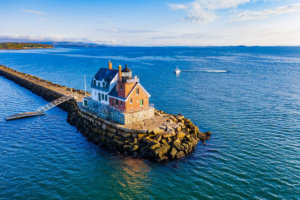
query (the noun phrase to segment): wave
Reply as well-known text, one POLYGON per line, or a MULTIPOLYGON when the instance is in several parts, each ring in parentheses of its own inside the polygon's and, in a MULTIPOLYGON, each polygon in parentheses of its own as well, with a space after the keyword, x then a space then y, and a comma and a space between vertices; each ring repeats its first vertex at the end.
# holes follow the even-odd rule
POLYGON ((199 72, 214 73, 227 73, 228 71, 229 70, 219 69, 200 69, 198 70, 181 70, 184 72, 199 72))

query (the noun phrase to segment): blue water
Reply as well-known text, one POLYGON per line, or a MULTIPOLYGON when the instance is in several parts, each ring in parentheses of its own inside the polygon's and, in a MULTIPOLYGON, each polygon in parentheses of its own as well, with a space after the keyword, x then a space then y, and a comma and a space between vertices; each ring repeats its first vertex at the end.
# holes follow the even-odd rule
POLYGON ((188 199, 300 199, 300 47, 218 47, 186 48, 182 47, 162 48, 122 47, 78 48, 59 48, 38 50, 0 51, 0 64, 70 87, 84 89, 83 75, 89 80, 100 67, 107 67, 108 58, 112 61, 114 66, 127 64, 140 79, 143 85, 152 96, 151 100, 155 107, 174 114, 180 113, 189 118, 204 131, 212 130, 213 135, 206 145, 199 144, 194 152, 183 160, 166 163, 153 163, 146 160, 129 158, 108 152, 89 142, 72 126, 66 122, 67 113, 58 108, 51 109, 45 116, 6 122, 3 117, 11 114, 33 110, 47 102, 35 94, 0 76, 0 199, 188 199), (178 65, 182 72, 177 78, 174 74, 173 69, 178 65))

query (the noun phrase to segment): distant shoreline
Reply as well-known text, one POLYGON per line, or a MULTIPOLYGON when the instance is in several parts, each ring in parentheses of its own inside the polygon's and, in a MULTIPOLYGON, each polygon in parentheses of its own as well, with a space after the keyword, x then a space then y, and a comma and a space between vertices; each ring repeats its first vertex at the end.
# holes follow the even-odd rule
POLYGON ((0 43, 0 50, 16 50, 33 49, 43 49, 54 48, 54 46, 52 45, 47 44, 33 43, 0 43))

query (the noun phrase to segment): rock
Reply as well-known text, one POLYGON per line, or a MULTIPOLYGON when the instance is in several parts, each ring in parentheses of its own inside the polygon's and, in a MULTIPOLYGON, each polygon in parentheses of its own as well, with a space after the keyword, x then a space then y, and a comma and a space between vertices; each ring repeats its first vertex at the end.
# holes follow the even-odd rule
POLYGON ((175 147, 172 147, 170 154, 171 158, 174 159, 177 153, 177 151, 175 147))
POLYGON ((164 129, 157 128, 153 130, 153 134, 156 134, 154 135, 159 134, 163 134, 165 132, 164 129))
POLYGON ((180 121, 184 119, 184 116, 180 114, 179 114, 176 116, 177 120, 181 120, 180 121))
POLYGON ((162 137, 161 136, 160 134, 156 135, 155 134, 154 141, 155 139, 158 143, 160 141, 162 137))
POLYGON ((161 142, 162 144, 167 145, 168 145, 168 141, 167 143, 166 139, 162 139, 161 142))
POLYGON ((206 135, 202 132, 198 132, 197 135, 198 139, 204 140, 206 137, 206 135))
POLYGON ((158 127, 161 128, 159 129, 166 130, 167 126, 166 125, 162 125, 158 127))
POLYGON ((178 132, 182 130, 182 127, 178 125, 175 129, 177 132, 178 130, 178 132))
POLYGON ((171 143, 173 141, 171 137, 167 137, 169 138, 166 138, 168 143, 171 143))
POLYGON ((111 138, 115 137, 114 136, 114 134, 110 132, 109 133, 108 131, 106 135, 111 138))
POLYGON ((168 151, 170 148, 170 146, 168 145, 162 145, 162 146, 158 148, 154 151, 155 155, 160 159, 158 160, 165 160, 164 156, 168 151))
POLYGON ((183 151, 179 151, 178 153, 177 151, 176 158, 178 159, 182 158, 186 155, 185 154, 183 151))
POLYGON ((194 147, 195 146, 196 146, 198 142, 193 138, 190 138, 190 140, 194 147))
POLYGON ((146 137, 146 134, 138 134, 138 139, 142 139, 145 135, 146 137))
POLYGON ((117 139, 113 139, 113 140, 118 146, 122 146, 123 144, 123 142, 117 139))
POLYGON ((131 150, 134 151, 138 150, 139 148, 139 146, 138 145, 134 145, 131 150))
POLYGON ((178 139, 176 139, 173 143, 175 147, 178 151, 183 151, 184 149, 184 148, 181 144, 180 140, 178 139))
POLYGON ((93 128, 92 130, 94 134, 95 132, 95 134, 99 133, 99 130, 97 128, 93 128))
POLYGON ((206 132, 205 133, 206 136, 209 136, 213 133, 210 131, 206 132))
POLYGON ((182 143, 182 146, 184 146, 184 151, 187 155, 190 151, 189 152, 190 149, 189 144, 187 143, 182 143))
POLYGON ((124 144, 128 144, 132 141, 129 139, 125 140, 124 139, 124 144))
POLYGON ((130 137, 132 135, 129 133, 122 133, 121 135, 126 138, 130 137))
POLYGON ((189 149, 189 145, 186 143, 181 143, 181 144, 184 148, 185 149, 189 149))
POLYGON ((153 145, 149 148, 153 150, 154 150, 160 147, 161 145, 162 144, 158 143, 153 145))
POLYGON ((132 146, 130 145, 125 145, 122 147, 126 150, 130 150, 132 146))
POLYGON ((141 146, 139 147, 140 151, 139 149, 140 155, 141 157, 145 157, 149 156, 149 151, 150 153, 149 148, 148 146, 141 146))
POLYGON ((177 139, 178 137, 180 141, 181 140, 185 137, 185 133, 181 132, 180 131, 177 135, 177 139))
POLYGON ((100 140, 103 144, 105 141, 105 137, 104 136, 100 136, 100 140))
POLYGON ((175 134, 175 132, 169 132, 165 134, 163 134, 163 138, 169 138, 174 136, 175 134))
POLYGON ((135 133, 133 133, 131 134, 133 138, 136 138, 137 136, 137 134, 135 133))
POLYGON ((162 156, 158 158, 157 161, 161 162, 169 159, 168 158, 167 156, 162 156))

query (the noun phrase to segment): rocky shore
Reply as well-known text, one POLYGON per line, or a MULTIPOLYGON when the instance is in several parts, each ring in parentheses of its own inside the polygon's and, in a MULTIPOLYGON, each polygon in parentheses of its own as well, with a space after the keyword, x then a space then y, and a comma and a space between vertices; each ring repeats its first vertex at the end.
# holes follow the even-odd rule
POLYGON ((135 128, 135 123, 131 126, 123 126, 103 119, 82 109, 79 105, 85 92, 56 84, 25 73, 19 72, 10 68, 0 65, 0 74, 37 94, 45 99, 49 101, 53 100, 64 95, 72 95, 74 98, 58 106, 68 112, 68 122, 73 125, 89 140, 100 146, 113 152, 119 152, 131 156, 135 158, 140 157, 156 161, 163 161, 183 158, 195 149, 199 141, 203 143, 210 138, 211 132, 201 132, 197 126, 193 124, 190 120, 179 114, 175 115, 169 114, 162 111, 155 110, 154 120, 162 122, 157 124, 152 121, 146 121, 142 124, 150 124, 148 129, 145 125, 140 128, 135 128))

